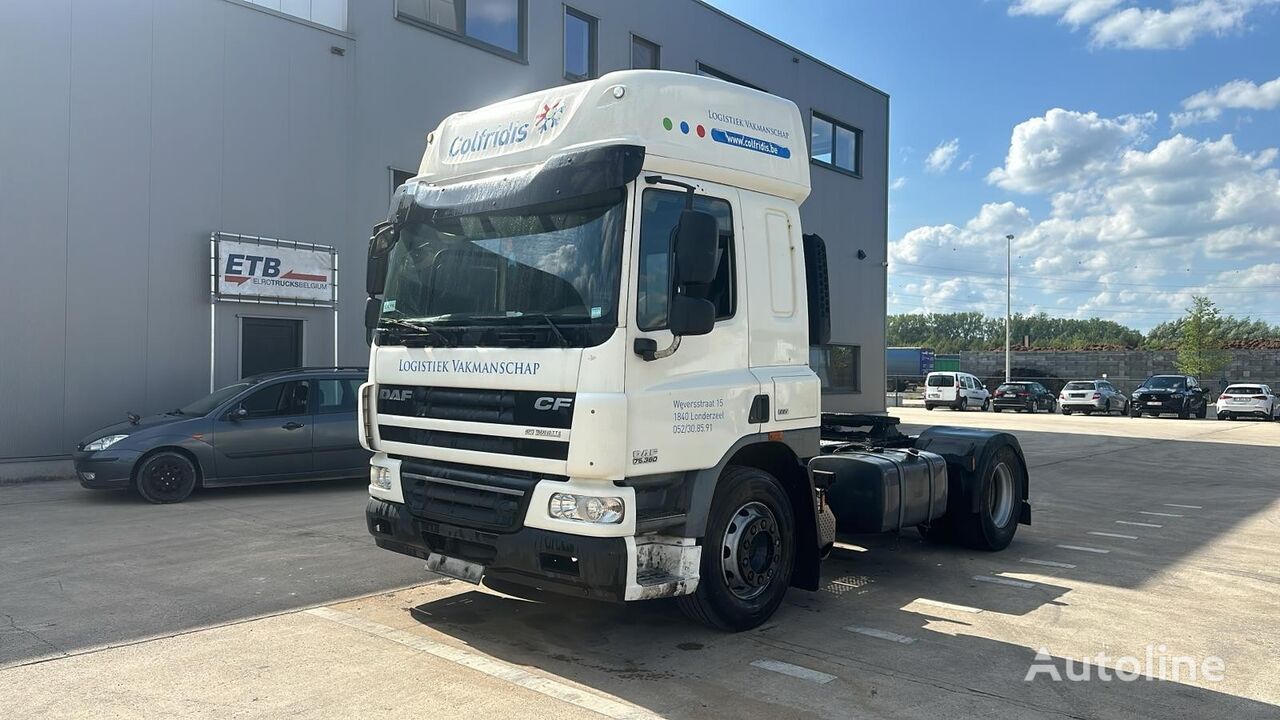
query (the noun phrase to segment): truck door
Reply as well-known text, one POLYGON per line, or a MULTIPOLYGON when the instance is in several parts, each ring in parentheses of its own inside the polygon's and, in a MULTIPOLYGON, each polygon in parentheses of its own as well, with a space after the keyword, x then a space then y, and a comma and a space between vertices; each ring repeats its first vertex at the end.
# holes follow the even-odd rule
POLYGON ((696 187, 692 208, 710 213, 718 219, 720 245, 717 274, 706 295, 716 306, 716 323, 709 335, 682 337, 678 349, 668 357, 647 361, 632 351, 636 339, 651 338, 661 351, 671 346, 673 337, 667 328, 667 312, 673 291, 671 270, 673 231, 686 204, 687 192, 666 185, 638 183, 633 204, 631 253, 625 386, 628 399, 628 476, 713 467, 739 438, 759 431, 759 423, 748 421, 753 400, 760 391, 759 383, 749 370, 745 275, 738 266, 742 258, 742 228, 737 190, 727 186, 664 175, 664 179, 686 182, 696 187))

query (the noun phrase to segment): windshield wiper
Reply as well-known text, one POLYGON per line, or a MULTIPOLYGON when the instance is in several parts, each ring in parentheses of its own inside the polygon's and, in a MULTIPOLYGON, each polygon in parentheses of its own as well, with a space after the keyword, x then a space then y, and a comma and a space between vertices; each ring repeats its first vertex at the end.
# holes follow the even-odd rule
POLYGON ((430 337, 434 337, 447 347, 453 347, 452 341, 446 336, 429 325, 421 324, 398 318, 382 318, 379 324, 389 324, 401 328, 424 334, 430 337))
POLYGON ((557 324, 548 314, 542 313, 526 314, 524 317, 540 317, 551 329, 560 342, 561 347, 569 347, 570 344, 560 327, 557 324))

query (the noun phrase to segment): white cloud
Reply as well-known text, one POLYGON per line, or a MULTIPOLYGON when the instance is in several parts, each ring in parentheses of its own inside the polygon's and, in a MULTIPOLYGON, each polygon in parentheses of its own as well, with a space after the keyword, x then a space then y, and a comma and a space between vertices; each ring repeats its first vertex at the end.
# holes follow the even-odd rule
POLYGON ((1143 137, 1146 131, 1156 120, 1156 114, 1127 115, 1112 119, 1104 118, 1093 112, 1083 113, 1056 108, 1049 111, 1042 117, 1029 119, 1015 126, 1004 166, 990 172, 986 181, 1006 189, 1021 192, 1039 192, 1064 189, 1094 175, 1099 167, 1112 160, 1125 148, 1143 137))
POLYGON ((1173 128, 1183 127, 1198 123, 1217 120, 1225 109, 1271 110, 1280 107, 1280 76, 1273 80, 1259 84, 1246 80, 1235 80, 1210 90, 1202 91, 1183 100, 1181 104, 1185 112, 1172 114, 1173 128))
POLYGON ((1242 150, 1230 134, 1204 139, 1175 134, 1150 146, 1146 139, 1154 115, 1108 117, 1057 109, 1014 127, 1006 164, 988 177, 998 187, 1036 195, 1048 201, 1051 210, 1040 218, 1013 202, 986 203, 967 221, 915 228, 890 244, 891 285, 903 296, 894 306, 945 312, 969 298, 977 309, 988 300, 980 289, 1003 280, 990 274, 1004 267, 1004 234, 1014 233, 1015 309, 1047 308, 1054 314, 1103 317, 1143 328, 1180 315, 1192 293, 1210 294, 1228 312, 1280 321, 1275 291, 1231 292, 1214 285, 1238 286, 1240 277, 1270 277, 1269 285, 1280 284, 1276 274, 1256 269, 1276 264, 1280 246, 1280 149, 1242 150), (931 286, 918 278, 920 274, 940 274, 923 266, 957 269, 931 286), (1214 280, 1218 273, 1237 273, 1230 282, 1214 280), (902 289, 914 282, 917 292, 902 289))
POLYGON ((890 190, 900 190, 904 188, 908 183, 908 178, 904 176, 900 176, 892 181, 890 185, 890 190))
POLYGON ((1134 3, 1130 0, 1011 0, 1009 15, 1057 16, 1061 22, 1075 29, 1090 25, 1090 46, 1097 48, 1154 49, 1173 49, 1186 47, 1200 37, 1206 35, 1220 36, 1245 31, 1249 14, 1263 6, 1274 5, 1280 0, 1174 0, 1173 4, 1162 7, 1134 3))
POLYGON ((951 167, 959 151, 959 141, 957 137, 947 141, 943 141, 930 152, 925 161, 925 170, 936 173, 944 173, 951 167))

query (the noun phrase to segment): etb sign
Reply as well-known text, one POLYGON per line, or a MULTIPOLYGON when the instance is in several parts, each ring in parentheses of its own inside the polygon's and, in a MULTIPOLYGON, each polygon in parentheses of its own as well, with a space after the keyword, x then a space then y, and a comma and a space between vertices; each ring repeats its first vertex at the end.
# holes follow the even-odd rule
POLYGON ((217 239, 214 261, 216 265, 215 293, 218 297, 250 300, 259 299, 328 303, 334 302, 334 254, 330 249, 228 239, 223 236, 217 239))

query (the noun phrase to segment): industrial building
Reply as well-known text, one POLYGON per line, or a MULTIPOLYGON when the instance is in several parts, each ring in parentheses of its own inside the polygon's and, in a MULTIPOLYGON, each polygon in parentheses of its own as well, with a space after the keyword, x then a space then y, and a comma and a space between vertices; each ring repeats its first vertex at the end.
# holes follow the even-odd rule
POLYGON ((251 372, 289 365, 365 365, 368 355, 363 326, 365 249, 372 225, 384 217, 393 189, 416 172, 427 133, 447 115, 523 93, 628 68, 656 68, 709 75, 787 97, 797 103, 809 127, 813 190, 802 210, 804 227, 827 240, 832 281, 832 345, 811 353, 824 384, 824 409, 866 412, 883 411, 888 149, 888 95, 698 0, 570 0, 120 0, 11 0, 0 27, 0 357, 0 464, 63 459, 86 433, 131 411, 143 414, 170 409, 251 372), (297 260, 298 267, 267 263, 252 254, 262 241, 297 260), (268 285, 291 289, 262 303, 268 285))

